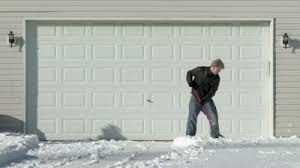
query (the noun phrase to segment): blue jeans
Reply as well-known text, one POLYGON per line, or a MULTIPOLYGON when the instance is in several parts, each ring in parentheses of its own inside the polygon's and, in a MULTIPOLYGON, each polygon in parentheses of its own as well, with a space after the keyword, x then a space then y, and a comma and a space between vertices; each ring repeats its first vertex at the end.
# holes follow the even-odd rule
POLYGON ((198 115, 200 112, 201 111, 205 114, 209 122, 210 126, 210 136, 214 138, 219 136, 220 135, 219 130, 218 116, 217 109, 214 103, 213 99, 211 99, 206 102, 201 106, 202 105, 198 104, 196 99, 194 95, 192 93, 191 95, 189 105, 189 112, 187 124, 186 135, 195 136, 197 127, 197 119, 198 115))

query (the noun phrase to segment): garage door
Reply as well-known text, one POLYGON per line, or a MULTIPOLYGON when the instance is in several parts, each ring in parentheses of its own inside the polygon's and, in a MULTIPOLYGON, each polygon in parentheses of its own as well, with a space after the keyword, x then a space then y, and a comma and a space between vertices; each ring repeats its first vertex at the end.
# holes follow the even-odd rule
MULTIPOLYGON (((200 65, 208 65, 215 58, 220 58, 224 60, 226 70, 220 74, 221 80, 219 89, 214 99, 218 109, 219 115, 221 132, 228 137, 252 137, 268 135, 270 131, 269 100, 268 92, 269 86, 269 25, 265 23, 150 23, 120 23, 116 22, 106 23, 100 22, 32 21, 27 23, 26 27, 27 111, 27 131, 38 133, 48 139, 80 139, 113 136, 122 136, 128 139, 149 140, 167 140, 185 134, 189 98, 191 97, 190 89, 186 83, 186 71, 200 65)), ((209 136, 209 124, 202 112, 199 117, 198 130, 197 135, 202 136, 209 136)))

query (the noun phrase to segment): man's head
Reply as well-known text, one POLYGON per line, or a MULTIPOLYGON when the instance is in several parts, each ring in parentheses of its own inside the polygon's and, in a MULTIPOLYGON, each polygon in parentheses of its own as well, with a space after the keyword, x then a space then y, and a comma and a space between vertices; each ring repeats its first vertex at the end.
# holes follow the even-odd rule
POLYGON ((210 71, 215 75, 217 75, 221 70, 225 68, 224 65, 224 64, 221 59, 216 59, 214 60, 213 60, 211 64, 210 71))

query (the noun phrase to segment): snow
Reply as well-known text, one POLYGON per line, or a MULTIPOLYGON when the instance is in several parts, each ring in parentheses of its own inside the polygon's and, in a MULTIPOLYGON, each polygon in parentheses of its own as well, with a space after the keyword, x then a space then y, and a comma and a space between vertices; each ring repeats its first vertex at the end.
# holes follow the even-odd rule
POLYGON ((232 139, 228 138, 221 138, 217 139, 208 137, 205 139, 198 137, 178 137, 174 139, 172 146, 174 148, 186 148, 192 146, 220 146, 224 145, 229 146, 236 146, 249 144, 248 145, 269 144, 285 144, 296 143, 300 143, 300 139, 296 136, 292 136, 290 137, 281 137, 277 138, 275 137, 271 137, 265 138, 267 137, 251 138, 232 139))
POLYGON ((39 142, 38 137, 35 135, 25 135, 13 133, 1 133, 0 136, 0 166, 11 161, 12 161, 23 158, 25 156, 29 149, 33 149, 33 148, 37 147, 37 146, 39 142))
POLYGON ((174 148, 185 148, 190 146, 194 146, 196 145, 198 140, 199 140, 201 139, 196 139, 196 137, 177 137, 179 138, 175 138, 173 143, 172 146, 174 148))
POLYGON ((174 139, 173 145, 171 145, 174 152, 174 160, 180 160, 180 162, 171 164, 171 167, 191 167, 210 167, 214 168, 221 167, 241 167, 248 168, 253 167, 262 168, 280 168, 284 167, 293 168, 300 167, 300 139, 296 136, 283 138, 281 137, 277 138, 273 137, 266 138, 262 137, 258 138, 234 139, 236 140, 223 138, 215 139, 207 137, 206 139, 200 138, 179 137, 174 139))
POLYGON ((87 165, 99 162, 99 160, 103 158, 108 155, 111 155, 112 153, 123 149, 125 143, 112 140, 110 141, 101 140, 102 141, 82 142, 73 142, 69 143, 55 142, 41 142, 38 149, 30 150, 27 155, 29 159, 25 159, 22 164, 10 165, 13 167, 57 167, 67 165, 72 161, 81 160, 85 160, 87 165), (30 159, 31 158, 39 158, 37 159, 30 159))
MULTIPOLYGON (((273 137, 266 138, 262 137, 254 138, 235 139, 225 138, 215 139, 208 137, 178 137, 171 141, 161 142, 163 141, 131 141, 127 140, 121 141, 110 140, 57 142, 38 142, 34 136, 14 135, 7 135, 0 134, 2 144, 8 144, 13 142, 21 146, 25 146, 27 152, 23 153, 16 158, 10 159, 9 164, 4 165, 5 168, 52 168, 56 167, 61 168, 78 168, 82 167, 93 168, 181 168, 206 167, 210 168, 229 167, 233 168, 237 167, 250 168, 300 168, 300 138, 294 136, 285 138, 281 137, 277 138, 273 137)), ((2 146, 0 153, 4 153, 2 146)))

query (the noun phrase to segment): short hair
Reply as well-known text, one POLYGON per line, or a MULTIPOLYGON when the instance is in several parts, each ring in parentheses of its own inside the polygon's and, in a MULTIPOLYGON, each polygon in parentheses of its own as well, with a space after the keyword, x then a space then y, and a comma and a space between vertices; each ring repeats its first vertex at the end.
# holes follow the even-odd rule
POLYGON ((212 61, 211 66, 217 67, 221 67, 223 70, 225 67, 223 61, 220 59, 216 59, 212 61))

